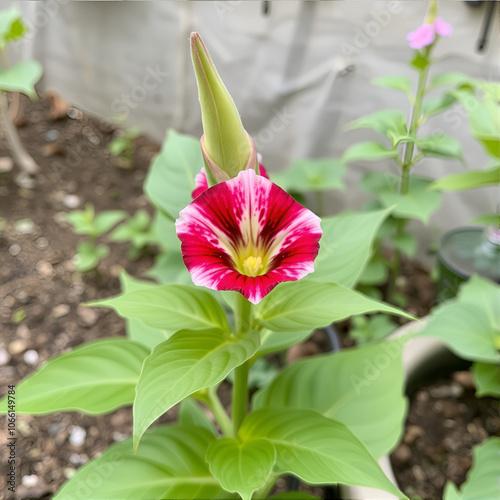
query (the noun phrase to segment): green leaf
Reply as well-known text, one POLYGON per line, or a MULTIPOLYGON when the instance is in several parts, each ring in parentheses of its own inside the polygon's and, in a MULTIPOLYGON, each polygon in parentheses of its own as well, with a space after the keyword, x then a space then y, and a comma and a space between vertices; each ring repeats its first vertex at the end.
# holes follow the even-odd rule
POLYGON ((241 441, 231 438, 223 438, 212 442, 208 449, 206 458, 209 463, 211 473, 217 478, 224 489, 232 492, 236 492, 245 500, 250 500, 254 491, 264 486, 272 471, 276 458, 276 453, 274 447, 268 439, 252 439, 245 441, 241 441))
POLYGON ((296 331, 280 331, 276 332, 268 329, 263 329, 261 332, 261 344, 259 350, 259 355, 263 355, 284 350, 294 345, 302 342, 308 338, 312 334, 312 330, 296 331))
POLYGON ((4 50, 7 42, 20 38, 25 33, 25 28, 22 22, 21 14, 17 7, 12 7, 0 12, 0 50, 4 50))
POLYGON ((389 317, 383 314, 379 314, 372 317, 360 316, 356 316, 351 319, 351 328, 349 332, 349 336, 356 341, 357 345, 361 345, 385 338, 396 329, 396 325, 389 317))
POLYGON ((286 491, 288 492, 282 492, 269 498, 272 500, 321 500, 320 498, 309 494, 302 491, 286 491))
MULTIPOLYGON (((383 135, 389 137, 394 145, 397 137, 406 136, 408 132, 407 133, 406 117, 400 110, 386 109, 360 118, 350 123, 346 126, 346 130, 349 130, 361 128, 371 128, 383 135)), ((372 148, 379 143, 374 143, 360 143, 363 144, 372 144, 372 148)), ((348 150, 351 151, 352 147, 348 150)))
POLYGON ((429 89, 434 88, 440 86, 445 86, 450 85, 457 86, 462 85, 469 82, 471 79, 469 76, 459 72, 448 72, 435 75, 430 79, 430 84, 429 89))
POLYGON ((311 410, 291 408, 267 408, 251 412, 244 421, 240 429, 240 436, 243 440, 265 438, 273 444, 277 452, 276 468, 279 473, 291 473, 308 483, 317 484, 341 483, 351 485, 366 486, 385 490, 398 496, 402 495, 384 474, 381 468, 365 447, 344 424, 327 418, 311 410))
POLYGON ((480 362, 473 363, 472 371, 476 387, 477 387, 476 394, 477 397, 490 396, 500 398, 500 366, 496 364, 484 363, 480 362))
POLYGON ((442 95, 435 97, 428 97, 423 100, 422 107, 422 114, 423 116, 422 121, 426 120, 430 117, 435 115, 443 111, 448 108, 456 102, 456 98, 450 94, 446 93, 442 95))
POLYGON ((369 262, 359 280, 359 284, 364 285, 383 285, 387 281, 388 275, 388 268, 384 261, 380 258, 375 255, 370 262, 369 262))
POLYGON ((77 252, 75 262, 76 269, 80 272, 85 272, 90 270, 96 268, 101 260, 109 255, 109 248, 105 245, 99 245, 95 246, 89 242, 81 242, 77 244, 77 252))
POLYGON ((461 143, 457 139, 445 134, 432 134, 423 138, 419 138, 414 142, 424 155, 446 158, 454 158, 463 161, 463 155, 461 143))
POLYGON ((411 66, 419 70, 423 69, 428 66, 430 62, 428 58, 423 53, 419 51, 415 51, 415 55, 410 63, 411 66))
POLYGON ((146 275, 153 278, 161 284, 183 284, 187 285, 192 283, 191 277, 183 261, 181 252, 171 251, 166 251, 157 256, 154 266, 147 271, 146 275))
POLYGON ((230 331, 226 315, 220 306, 210 293, 194 286, 171 284, 167 285, 157 285, 150 288, 132 291, 109 299, 105 299, 93 302, 87 305, 112 308, 124 317, 141 319, 145 324, 155 328, 172 332, 184 329, 199 330, 215 328, 219 328, 225 331, 230 331))
POLYGON ((411 101, 413 101, 414 97, 411 91, 411 82, 410 78, 402 75, 393 76, 383 77, 372 79, 372 83, 376 85, 395 90, 399 90, 405 93, 409 96, 411 101))
POLYGON ((449 175, 432 183, 431 189, 449 191, 454 191, 472 189, 493 184, 498 185, 500 181, 500 166, 491 170, 474 170, 466 172, 449 175))
POLYGON ((111 210, 105 211, 99 213, 94 217, 93 224, 94 231, 93 232, 93 236, 99 236, 107 232, 119 222, 127 217, 127 213, 121 210, 111 210))
POLYGON ((484 225, 485 226, 491 225, 495 225, 500 227, 500 215, 495 213, 490 213, 492 214, 484 214, 479 216, 475 218, 470 221, 470 224, 484 225))
POLYGON ((440 338, 451 350, 464 359, 489 363, 500 363, 500 354, 498 350, 500 342, 500 327, 498 309, 500 302, 500 287, 487 279, 474 275, 470 280, 462 285, 458 297, 448 301, 434 309, 427 324, 415 335, 440 338))
POLYGON ((354 144, 347 149, 342 158, 342 162, 346 163, 358 160, 378 160, 390 158, 398 158, 398 151, 396 148, 390 149, 386 149, 384 146, 377 142, 362 142, 354 144))
POLYGON ((12 92, 20 92, 25 94, 32 99, 36 99, 36 92, 34 86, 41 78, 43 71, 42 65, 37 61, 23 61, 7 70, 0 70, 0 90, 12 92))
POLYGON ((353 213, 344 213, 334 217, 323 218, 321 222, 323 233, 320 243, 320 250, 315 262, 315 271, 311 276, 313 280, 337 283, 347 287, 354 287, 370 258, 374 239, 380 226, 390 213, 390 208, 371 212, 353 213))
POLYGON ((410 258, 413 258, 415 255, 418 243, 417 239, 414 234, 408 233, 404 233, 400 234, 395 234, 391 241, 394 247, 402 252, 410 258))
POLYGON ((382 204, 386 207, 391 207, 395 206, 392 211, 392 215, 402 218, 415 218, 427 223, 430 216, 439 206, 441 201, 441 194, 437 191, 432 191, 428 189, 433 180, 427 178, 414 175, 410 177, 409 192, 405 195, 400 195, 398 191, 399 180, 397 176, 388 173, 382 174, 375 172, 369 172, 364 176, 361 184, 362 188, 370 192, 377 193, 382 204))
POLYGON ((196 331, 182 330, 154 348, 153 352, 146 358, 136 389, 136 397, 134 403, 134 450, 138 446, 140 438, 148 427, 160 416, 183 399, 199 390, 219 383, 235 368, 254 355, 259 346, 259 334, 251 330, 245 337, 233 337, 230 332, 212 329, 213 330, 196 331))
POLYGON ((272 292, 265 297, 255 308, 255 316, 258 322, 270 329, 276 331, 289 331, 310 330, 327 326, 331 323, 358 314, 369 312, 382 311, 407 317, 412 317, 402 311, 380 302, 371 299, 351 290, 334 283, 324 283, 307 280, 281 284, 272 292))
POLYGON ((177 219, 179 212, 193 200, 191 194, 195 187, 194 176, 198 174, 204 165, 199 141, 193 137, 179 134, 169 129, 167 137, 160 152, 153 161, 144 185, 144 190, 150 201, 160 209, 173 220, 177 219))
POLYGON ((404 340, 383 342, 301 360, 289 366, 266 387, 256 393, 253 402, 254 408, 312 409, 326 417, 347 424, 350 430, 363 442, 373 456, 378 458, 387 453, 398 443, 402 433, 407 406, 404 394, 404 376, 401 357, 404 340), (365 411, 370 407, 369 416, 365 411))
MULTIPOLYGON (((26 414, 45 414, 60 411, 80 411, 90 414, 106 413, 133 402, 135 390, 142 364, 148 353, 144 347, 127 339, 116 338, 98 340, 78 347, 73 350, 52 359, 18 385, 16 389, 16 412, 26 414)), ((6 412, 7 405, 5 397, 0 404, 0 411, 6 412)))
POLYGON ((272 180, 285 190, 302 192, 307 191, 320 191, 334 189, 344 189, 344 184, 342 180, 346 170, 346 165, 339 160, 327 158, 321 159, 309 159, 297 160, 293 162, 289 169, 272 175, 272 180))
POLYGON ((194 499, 218 498, 221 491, 219 483, 210 473, 208 465, 204 459, 207 448, 214 440, 214 436, 205 429, 178 425, 172 426, 163 425, 153 428, 144 436, 141 448, 134 456, 130 439, 115 444, 106 450, 102 455, 86 464, 77 471, 74 477, 65 484, 53 500, 126 499, 140 500, 189 498, 194 499))
POLYGON ((180 253, 181 242, 176 233, 175 224, 174 220, 168 217, 159 210, 156 210, 152 224, 151 229, 155 239, 164 250, 180 253))
POLYGON ((462 486, 460 493, 455 486, 450 483, 446 485, 444 500, 492 500, 500 498, 500 461, 498 458, 500 455, 500 437, 491 437, 473 449, 473 465, 467 476, 466 482, 462 486))
POLYGON ((192 398, 186 398, 181 403, 179 407, 179 412, 178 416, 180 424, 184 426, 191 426, 204 428, 211 432, 215 436, 217 436, 217 432, 212 421, 209 418, 203 411, 197 401, 192 398))

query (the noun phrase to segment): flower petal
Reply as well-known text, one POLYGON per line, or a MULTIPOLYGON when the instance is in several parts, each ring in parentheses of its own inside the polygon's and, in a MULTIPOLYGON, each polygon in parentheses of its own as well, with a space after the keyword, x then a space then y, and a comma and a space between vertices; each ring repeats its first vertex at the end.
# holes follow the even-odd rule
POLYGON ((435 19, 434 23, 434 27, 435 31, 439 36, 446 37, 450 36, 452 32, 452 25, 446 22, 441 18, 439 17, 435 19))
POLYGON ((195 284, 218 290, 234 290, 240 292, 251 302, 257 303, 280 282, 297 280, 314 271, 314 261, 319 249, 319 240, 322 234, 319 217, 303 207, 284 191, 269 180, 250 169, 240 172, 236 178, 220 183, 205 191, 181 212, 176 224, 177 233, 182 243, 181 247, 183 258, 195 284), (248 258, 255 260, 256 256, 265 263, 262 274, 248 276, 244 270, 248 258))
POLYGON ((416 49, 420 49, 427 46, 432 44, 435 38, 435 34, 433 25, 429 24, 423 24, 415 30, 407 34, 406 40, 409 42, 411 48, 416 49))

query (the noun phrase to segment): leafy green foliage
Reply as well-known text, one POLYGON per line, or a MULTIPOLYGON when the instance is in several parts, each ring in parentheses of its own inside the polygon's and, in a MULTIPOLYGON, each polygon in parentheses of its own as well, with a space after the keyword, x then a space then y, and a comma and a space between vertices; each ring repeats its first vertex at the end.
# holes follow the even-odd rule
POLYGON ((461 144, 458 140, 446 134, 431 134, 431 135, 421 138, 416 139, 415 143, 422 153, 428 156, 456 159, 463 161, 463 154, 461 144))
POLYGON ((151 228, 151 222, 149 214, 146 210, 140 209, 132 216, 128 218, 113 231, 110 235, 110 240, 118 242, 130 242, 129 252, 128 253, 130 258, 135 259, 139 257, 147 245, 156 241, 155 235, 151 228))
POLYGON ((358 160, 373 160, 373 161, 386 159, 390 158, 394 159, 398 157, 398 151, 396 148, 388 149, 378 142, 373 141, 371 142, 363 142, 354 144, 347 149, 342 158, 342 161, 346 163, 358 160))
POLYGON ((208 447, 216 438, 204 428, 179 425, 164 425, 153 428, 145 434, 141 447, 135 455, 132 449, 131 439, 120 442, 107 449, 102 455, 80 468, 72 479, 68 481, 54 498, 54 500, 122 499, 152 500, 157 498, 168 499, 190 498, 195 499, 218 498, 221 492, 220 484, 210 473, 208 465, 204 459, 208 447))
POLYGON ((311 276, 313 280, 337 283, 347 287, 354 286, 370 258, 372 245, 377 231, 390 212, 389 208, 377 211, 362 213, 343 213, 337 216, 323 218, 321 222, 323 233, 320 244, 320 250, 315 262, 315 271, 311 276))
POLYGON ((320 191, 332 189, 342 189, 344 186, 342 179, 346 169, 346 165, 338 160, 325 158, 323 159, 309 159, 297 160, 293 162, 290 168, 276 174, 272 174, 272 180, 285 190, 302 192, 307 191, 320 191))
POLYGON ((456 103, 456 98, 450 94, 446 93, 439 96, 433 97, 429 97, 424 99, 422 105, 422 122, 426 120, 430 117, 440 113, 456 103))
POLYGON ((76 210, 66 214, 66 219, 73 227, 75 233, 77 234, 86 235, 94 239, 104 234, 110 230, 127 216, 126 212, 119 210, 104 211, 96 215, 93 204, 86 204, 85 210, 76 210))
POLYGON ((352 485, 366 486, 384 490, 400 496, 399 492, 386 477, 378 464, 365 447, 344 424, 325 417, 312 410, 295 408, 266 408, 254 411, 247 416, 242 425, 239 435, 243 441, 262 438, 270 441, 276 449, 276 462, 275 469, 281 474, 290 473, 309 483, 316 484, 342 483, 352 485))
POLYGON ((276 457, 275 447, 268 439, 251 439, 243 441, 232 438, 222 438, 211 443, 207 452, 207 459, 212 473, 226 490, 239 493, 243 500, 250 500, 253 492, 264 485, 271 473, 276 457))
POLYGON ((109 299, 92 302, 90 306, 111 307, 124 317, 140 319, 147 325, 157 329, 164 330, 171 333, 182 329, 201 330, 217 328, 229 332, 230 328, 225 314, 221 307, 209 292, 193 286, 172 284, 168 285, 157 285, 150 288, 134 290, 109 299))
POLYGON ((386 338, 391 333, 395 330, 396 326, 388 316, 381 314, 370 317, 364 316, 356 316, 351 319, 351 328, 349 332, 349 336, 356 341, 357 345, 361 345, 386 338))
MULTIPOLYGON (((143 362, 148 354, 147 350, 139 344, 123 338, 98 340, 78 347, 73 350, 52 359, 18 385, 16 389, 16 412, 26 414, 45 414, 60 411, 80 411, 90 414, 107 413, 121 406, 130 404, 134 401, 135 388, 143 362)), ((5 397, 0 404, 0 411, 6 412, 7 402, 5 397)))
POLYGON ((413 103, 414 97, 411 91, 411 82, 410 78, 402 75, 398 75, 396 76, 380 77, 372 80, 373 84, 387 88, 401 91, 405 93, 409 96, 411 102, 413 103))
POLYGON ((36 98, 36 92, 34 86, 41 78, 43 71, 42 65, 37 61, 23 61, 12 67, 6 70, 4 69, 0 69, 0 90, 12 92, 20 92, 25 94, 32 99, 36 98))
POLYGON ((81 242, 77 244, 77 252, 75 256, 75 266, 78 271, 85 272, 96 268, 101 260, 109 255, 109 248, 105 245, 95 245, 90 242, 81 242))
POLYGON ((493 184, 496 185, 500 182, 500 166, 490 170, 474 170, 462 173, 452 174, 449 175, 432 183, 431 189, 437 189, 447 191, 454 191, 472 189, 493 184))
MULTIPOLYGON (((391 141, 394 147, 400 138, 408 135, 405 115, 399 110, 388 109, 386 110, 382 110, 360 118, 347 125, 346 129, 349 130, 360 128, 371 128, 383 135, 387 136, 391 141)), ((379 143, 371 143, 375 145, 379 143)), ((375 148, 375 146, 370 147, 375 148)))
POLYGON ((484 214, 477 217, 470 221, 471 224, 483 225, 484 226, 492 225, 499 226, 500 228, 500 215, 495 213, 492 213, 488 214, 484 214))
POLYGON ((417 334, 418 336, 435 337, 441 339, 454 352, 459 356, 467 360, 498 364, 500 360, 499 346, 500 342, 500 326, 498 320, 498 305, 500 301, 500 287, 486 279, 478 276, 473 276, 469 281, 463 284, 457 298, 446 302, 433 310, 427 323, 417 334))
POLYGON ((289 366, 266 387, 261 390, 255 395, 253 403, 254 408, 312 409, 326 417, 345 423, 364 444, 373 456, 378 457, 389 452, 397 443, 403 429, 406 407, 403 384, 404 378, 401 357, 404 340, 395 340, 301 360, 289 366), (370 408, 370 418, 366 419, 365 408, 370 408))
POLYGON ((115 133, 114 137, 112 139, 108 144, 108 149, 110 153, 114 156, 124 158, 131 161, 133 158, 133 151, 134 141, 140 134, 140 128, 136 127, 130 127, 123 130, 119 130, 119 133, 115 133))
POLYGON ((448 86, 450 85, 455 86, 459 86, 468 83, 471 79, 470 77, 462 73, 458 72, 448 72, 435 75, 432 78, 431 76, 429 88, 430 89, 440 86, 448 86))
POLYGON ((279 284, 276 289, 265 297, 256 307, 256 319, 262 325, 274 331, 300 331, 323 327, 352 315, 361 314, 369 312, 382 311, 407 317, 412 317, 405 313, 388 305, 368 298, 356 292, 333 283, 324 283, 303 280, 296 282, 279 284), (330 306, 335 303, 335 307, 330 306))
POLYGON ((468 474, 467 479, 459 491, 453 483, 447 482, 444 493, 444 500, 462 500, 495 499, 500 497, 500 462, 498 458, 500 455, 500 437, 492 437, 487 440, 475 448, 473 454, 473 465, 468 474))
POLYGON ((160 152, 153 162, 144 185, 144 189, 150 201, 168 216, 172 220, 176 220, 180 211, 191 202, 191 194, 195 187, 194 179, 204 165, 199 141, 189 136, 179 134, 170 129, 166 140, 160 152))
POLYGON ((227 331, 213 329, 200 331, 182 330, 154 348, 151 354, 146 358, 136 389, 136 397, 134 403, 134 450, 138 446, 140 438, 148 427, 161 415, 183 399, 199 390, 220 383, 230 371, 254 355, 259 346, 259 336, 257 332, 251 331, 243 337, 234 337, 227 331))
POLYGON ((397 188, 399 180, 397 176, 388 173, 384 174, 373 172, 367 172, 362 180, 361 186, 364 190, 378 195, 380 201, 384 207, 391 207, 396 205, 392 212, 393 215, 401 218, 415 218, 427 223, 430 216, 439 206, 441 202, 441 193, 429 190, 432 180, 427 178, 414 175, 410 179, 409 192, 405 195, 400 195, 397 188))
POLYGON ((477 389, 476 394, 478 397, 489 396, 500 398, 500 366, 497 364, 493 364, 481 362, 473 362, 472 372, 477 389))
POLYGON ((211 432, 215 436, 217 436, 217 432, 212 422, 209 418, 203 411, 194 398, 186 398, 181 403, 179 407, 179 423, 184 426, 191 426, 204 428, 211 432))
POLYGON ((284 350, 307 339, 313 332, 309 329, 301 331, 274 331, 264 328, 261 332, 261 344, 259 350, 259 354, 261 355, 284 350))

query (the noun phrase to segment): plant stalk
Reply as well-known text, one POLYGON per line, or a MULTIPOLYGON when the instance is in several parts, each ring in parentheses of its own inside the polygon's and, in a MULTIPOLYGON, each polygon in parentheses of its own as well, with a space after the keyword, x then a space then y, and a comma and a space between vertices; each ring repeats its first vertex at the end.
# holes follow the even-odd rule
POLYGON ((213 386, 208 389, 208 405, 215 419, 222 431, 224 435, 230 437, 234 437, 233 432, 233 425, 220 400, 217 394, 217 386, 213 386))

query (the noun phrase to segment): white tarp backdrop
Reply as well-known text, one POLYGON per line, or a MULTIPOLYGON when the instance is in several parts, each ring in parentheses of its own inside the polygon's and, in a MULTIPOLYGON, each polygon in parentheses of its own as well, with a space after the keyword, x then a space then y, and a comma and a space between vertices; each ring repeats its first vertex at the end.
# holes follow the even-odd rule
MULTIPOLYGON (((376 133, 366 130, 343 132, 344 125, 362 115, 387 107, 408 110, 409 104, 404 94, 370 85, 371 78, 396 74, 416 75, 407 64, 413 53, 405 40, 406 34, 423 22, 427 6, 425 1, 271 1, 268 15, 263 15, 263 3, 258 1, 110 2, 79 2, 64 0, 47 0, 35 2, 3 1, 4 5, 16 4, 22 11, 31 30, 28 37, 12 47, 12 58, 35 58, 44 65, 44 75, 40 88, 56 88, 67 100, 97 115, 107 117, 122 113, 128 116, 128 124, 139 125, 145 133, 161 142, 167 128, 201 136, 201 119, 195 82, 190 59, 188 38, 190 31, 198 31, 202 36, 223 79, 237 104, 245 127, 252 136, 268 170, 278 171, 297 158, 340 157, 349 145, 357 141, 377 139, 376 133)), ((432 71, 460 71, 485 79, 499 81, 499 8, 495 9, 488 46, 482 54, 475 51, 487 1, 480 8, 473 8, 460 1, 439 1, 439 14, 453 25, 453 36, 441 40, 436 51, 439 61, 432 71)), ((470 192, 445 194, 442 207, 432 218, 428 229, 417 223, 414 228, 420 233, 420 258, 426 260, 423 251, 441 230, 467 224, 476 215, 495 211, 499 202, 497 189, 483 188, 470 192)), ((487 160, 480 146, 470 137, 467 120, 458 104, 444 114, 429 120, 422 128, 422 135, 443 131, 457 138, 463 144, 466 166, 457 161, 428 159, 416 166, 419 173, 437 178, 446 174, 484 166, 487 160)), ((366 197, 357 186, 364 171, 376 170, 398 172, 397 165, 386 162, 360 162, 349 166, 346 192, 329 195, 328 202, 332 214, 344 208, 359 208, 366 197)))

